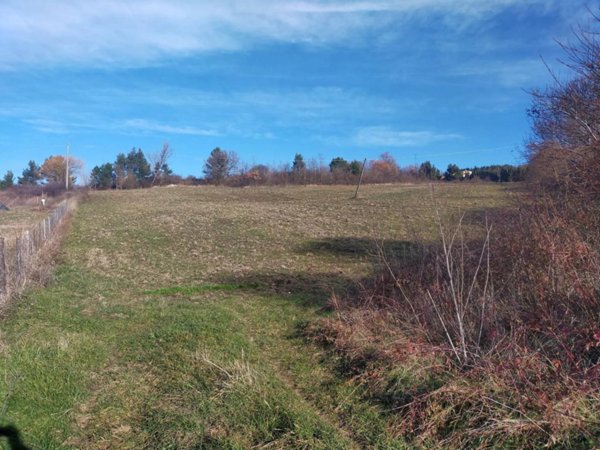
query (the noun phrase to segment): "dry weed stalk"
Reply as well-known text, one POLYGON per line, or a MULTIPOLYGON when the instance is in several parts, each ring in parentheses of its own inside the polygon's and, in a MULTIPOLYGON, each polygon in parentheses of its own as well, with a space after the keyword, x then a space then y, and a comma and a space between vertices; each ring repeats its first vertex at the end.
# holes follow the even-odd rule
MULTIPOLYGON (((442 243, 442 263, 447 279, 447 287, 445 294, 450 296, 452 302, 450 306, 451 311, 442 311, 431 293, 431 289, 426 290, 428 299, 432 302, 438 319, 442 325, 449 344, 459 364, 466 365, 475 357, 479 355, 484 324, 484 317, 486 310, 486 300, 488 296, 490 283, 490 239, 492 228, 486 217, 485 226, 485 235, 475 267, 467 267, 467 262, 465 258, 466 247, 463 223, 465 215, 463 213, 453 231, 449 233, 444 228, 439 208, 436 204, 435 210, 437 223, 442 243), (484 273, 483 286, 477 286, 480 272, 484 273), (469 336, 468 330, 478 330, 477 337, 469 336), (455 336, 450 333, 450 329, 458 330, 455 336), (470 309, 476 309, 475 313, 470 309)), ((433 203, 436 203, 432 186, 431 194, 433 203)))
MULTIPOLYGON (((447 344, 458 366, 467 366, 482 354, 483 339, 486 332, 486 325, 494 320, 486 316, 490 311, 489 303, 493 301, 491 259, 490 250, 492 227, 486 218, 484 228, 484 238, 474 244, 467 240, 464 222, 465 214, 461 215, 454 226, 444 226, 441 213, 441 208, 437 203, 432 191, 432 201, 435 211, 436 223, 440 239, 439 247, 422 244, 418 244, 423 251, 409 255, 409 261, 398 267, 398 261, 390 260, 382 245, 377 245, 379 261, 397 292, 388 293, 392 297, 386 302, 397 308, 402 305, 406 305, 410 311, 410 321, 434 345, 441 344, 440 338, 447 344), (399 297, 393 298, 396 293, 399 297)), ((369 304, 373 300, 369 297, 369 304)))

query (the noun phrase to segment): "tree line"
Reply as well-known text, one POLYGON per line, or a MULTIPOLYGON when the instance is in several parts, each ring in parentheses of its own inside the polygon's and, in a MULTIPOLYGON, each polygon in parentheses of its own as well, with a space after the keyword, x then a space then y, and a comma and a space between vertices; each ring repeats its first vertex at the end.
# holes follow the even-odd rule
POLYGON ((29 161, 21 176, 16 179, 13 172, 8 170, 0 181, 0 189, 6 189, 16 185, 27 186, 34 186, 43 183, 47 185, 61 185, 66 186, 67 176, 69 177, 69 185, 73 185, 77 179, 75 173, 83 168, 83 163, 79 160, 73 157, 55 156, 51 155, 46 159, 40 167, 33 159, 29 161))
MULTIPOLYGON (((378 159, 368 161, 349 160, 337 155, 328 164, 321 158, 306 159, 298 152, 289 164, 273 167, 262 164, 253 165, 241 164, 236 152, 214 148, 204 163, 202 179, 191 175, 185 178, 174 173, 168 163, 173 151, 167 142, 160 151, 146 156, 141 148, 133 148, 127 153, 119 153, 113 162, 107 162, 93 167, 86 184, 95 189, 130 189, 173 184, 206 184, 236 186, 276 185, 289 184, 355 184, 362 173, 364 183, 484 180, 494 182, 509 182, 524 181, 526 174, 526 166, 502 165, 462 168, 455 164, 449 164, 443 172, 428 160, 420 164, 401 167, 390 153, 382 153, 378 159)), ((13 172, 8 171, 0 181, 0 190, 16 185, 66 184, 67 160, 64 156, 49 156, 40 167, 32 159, 16 181, 13 172)), ((80 160, 69 157, 69 184, 73 185, 77 179, 75 173, 84 167, 80 160)))
POLYGON ((260 164, 252 166, 238 166, 239 161, 235 153, 216 148, 211 153, 204 167, 205 182, 213 184, 224 184, 232 186, 294 184, 355 184, 362 173, 364 182, 371 183, 471 180, 475 179, 496 182, 509 182, 524 181, 526 174, 526 166, 500 165, 466 168, 460 168, 455 164, 449 164, 444 173, 428 160, 418 165, 401 167, 390 153, 382 153, 378 159, 367 161, 347 160, 342 157, 335 157, 327 164, 322 160, 313 158, 306 161, 301 153, 296 153, 291 163, 275 168, 260 164))
POLYGON ((178 182, 180 177, 174 176, 172 171, 168 164, 168 160, 172 154, 172 150, 168 144, 164 144, 161 150, 154 154, 150 155, 150 163, 140 148, 134 148, 128 153, 119 153, 114 162, 107 162, 92 169, 90 176, 90 187, 97 189, 128 189, 167 184, 173 182, 178 182))

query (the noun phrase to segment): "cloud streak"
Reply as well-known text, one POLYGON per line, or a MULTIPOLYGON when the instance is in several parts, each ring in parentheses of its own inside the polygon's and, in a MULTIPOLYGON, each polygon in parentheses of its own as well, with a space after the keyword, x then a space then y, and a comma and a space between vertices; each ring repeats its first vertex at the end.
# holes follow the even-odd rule
POLYGON ((413 131, 397 130, 382 126, 372 126, 358 129, 352 139, 353 143, 358 146, 365 147, 411 147, 428 145, 432 143, 459 139, 463 137, 459 134, 453 133, 438 133, 431 131, 413 131))
MULTIPOLYGON (((56 89, 51 82, 48 89, 39 89, 34 96, 4 96, 0 110, 0 118, 16 119, 43 133, 63 134, 93 131, 106 131, 130 134, 165 134, 195 136, 233 136, 272 139, 283 131, 301 128, 304 132, 315 133, 347 126, 352 123, 370 123, 373 117, 386 118, 410 115, 422 107, 423 101, 401 99, 395 100, 357 90, 331 86, 319 86, 308 88, 243 89, 227 91, 198 90, 188 86, 164 86, 139 80, 134 87, 114 86, 107 82, 88 88, 74 81, 67 97, 59 95, 49 98, 56 89), (153 111, 160 111, 159 117, 154 117, 153 111), (126 111, 120 110, 123 100, 126 111)), ((23 90, 18 83, 12 92, 23 90)))
POLYGON ((129 119, 124 122, 123 127, 126 130, 156 134, 188 135, 199 136, 219 136, 222 134, 216 130, 210 129, 205 129, 189 126, 177 126, 166 124, 157 123, 143 119, 129 119))
POLYGON ((477 80, 492 80, 501 86, 512 88, 516 87, 520 88, 534 84, 537 80, 541 79, 547 74, 547 70, 540 58, 539 60, 514 60, 509 63, 505 61, 481 61, 466 63, 451 68, 449 75, 477 80))
POLYGON ((392 24, 401 26, 415 14, 439 14, 462 23, 478 20, 511 6, 544 5, 555 4, 557 0, 465 0, 458 2, 449 0, 301 1, 263 0, 257 3, 238 0, 207 0, 199 3, 180 0, 134 0, 127 2, 112 0, 101 0, 93 3, 70 0, 58 0, 51 2, 43 0, 5 0, 0 5, 0 15, 3 19, 0 23, 0 68, 9 69, 25 65, 54 64, 70 64, 139 66, 155 63, 165 57, 179 57, 214 51, 233 51, 268 42, 299 42, 320 45, 362 40, 366 34, 376 32, 392 24))

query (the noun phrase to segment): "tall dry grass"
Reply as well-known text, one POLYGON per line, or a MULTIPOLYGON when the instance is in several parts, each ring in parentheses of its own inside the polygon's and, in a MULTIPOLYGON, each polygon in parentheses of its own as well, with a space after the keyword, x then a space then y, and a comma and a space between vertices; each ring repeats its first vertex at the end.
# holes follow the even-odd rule
POLYGON ((366 394, 397 416, 397 432, 413 438, 414 443, 460 448, 466 446, 523 446, 590 447, 600 440, 600 253, 597 217, 571 203, 566 205, 539 193, 524 195, 513 208, 489 213, 481 221, 478 234, 464 224, 464 215, 450 225, 438 216, 439 242, 432 244, 417 241, 402 257, 390 257, 380 248, 378 273, 360 284, 348 298, 333 298, 334 316, 308 328, 310 336, 328 346, 343 362, 340 367, 366 387, 366 394))

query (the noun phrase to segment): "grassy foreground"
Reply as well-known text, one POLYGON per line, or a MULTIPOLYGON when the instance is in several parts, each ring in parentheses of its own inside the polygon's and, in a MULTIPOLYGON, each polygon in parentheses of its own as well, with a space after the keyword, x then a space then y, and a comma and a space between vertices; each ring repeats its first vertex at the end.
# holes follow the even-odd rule
MULTIPOLYGON (((333 291, 342 289, 372 271, 374 241, 392 250, 412 241, 416 235, 434 236, 434 212, 429 187, 420 186, 367 186, 358 200, 351 200, 351 187, 311 187, 231 189, 181 187, 94 194, 78 208, 51 286, 29 293, 0 325, 0 426, 15 426, 25 444, 34 448, 405 448, 402 439, 390 432, 393 417, 376 405, 363 401, 356 387, 337 374, 334 362, 299 336, 301 326, 319 316, 333 291)), ((474 212, 506 202, 506 192, 499 186, 455 184, 437 187, 436 198, 446 211, 474 212)))

